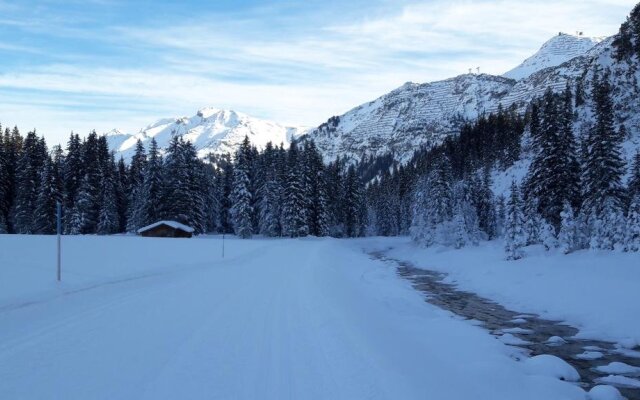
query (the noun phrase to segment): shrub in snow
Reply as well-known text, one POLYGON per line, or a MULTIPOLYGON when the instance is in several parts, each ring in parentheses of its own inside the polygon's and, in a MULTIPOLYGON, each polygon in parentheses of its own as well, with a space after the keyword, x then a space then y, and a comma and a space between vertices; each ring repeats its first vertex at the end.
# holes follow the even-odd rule
POLYGON ((507 260, 516 260, 523 257, 522 247, 525 245, 525 234, 523 230, 523 221, 524 217, 522 211, 522 202, 518 186, 514 181, 511 186, 511 192, 507 207, 505 231, 505 249, 507 260))
POLYGON ((640 192, 633 197, 628 213, 626 224, 626 231, 627 235, 626 240, 625 250, 635 252, 640 251, 640 192))
POLYGON ((571 206, 568 202, 565 202, 561 216, 561 226, 558 239, 559 245, 564 254, 568 254, 578 248, 578 243, 576 228, 576 222, 574 216, 574 212, 571 206))
POLYGON ((546 250, 548 251, 557 247, 558 247, 558 242, 556 238, 554 229, 551 224, 543 220, 542 225, 540 231, 541 240, 546 250))

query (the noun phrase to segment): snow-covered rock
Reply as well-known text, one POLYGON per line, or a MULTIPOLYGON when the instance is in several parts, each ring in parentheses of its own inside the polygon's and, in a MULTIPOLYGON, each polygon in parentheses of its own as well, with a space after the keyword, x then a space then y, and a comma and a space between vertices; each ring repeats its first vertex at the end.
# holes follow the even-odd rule
POLYGON ((543 44, 539 51, 524 61, 520 65, 505 73, 503 76, 513 79, 518 80, 526 78, 530 76, 534 73, 544 69, 557 66, 586 53, 598 43, 602 41, 603 37, 587 37, 580 34, 574 35, 564 33, 560 33, 543 44))
POLYGON ((625 399, 620 393, 617 388, 607 385, 597 385, 591 389, 588 393, 588 400, 623 400, 625 399))
POLYGON ((132 157, 138 138, 147 146, 153 137, 161 150, 166 148, 174 135, 181 135, 194 144, 200 157, 206 157, 209 153, 218 154, 233 153, 247 135, 252 144, 262 149, 269 141, 274 144, 287 146, 295 139, 305 134, 308 129, 300 127, 286 127, 274 122, 258 119, 245 114, 233 111, 210 108, 203 108, 191 117, 172 118, 159 120, 135 134, 127 134, 118 130, 114 130, 106 134, 111 149, 126 159, 132 157))
POLYGON ((579 381, 580 377, 576 369, 560 358, 552 355, 544 354, 527 359, 524 361, 526 370, 531 374, 534 375, 553 377, 563 380, 572 382, 579 381))

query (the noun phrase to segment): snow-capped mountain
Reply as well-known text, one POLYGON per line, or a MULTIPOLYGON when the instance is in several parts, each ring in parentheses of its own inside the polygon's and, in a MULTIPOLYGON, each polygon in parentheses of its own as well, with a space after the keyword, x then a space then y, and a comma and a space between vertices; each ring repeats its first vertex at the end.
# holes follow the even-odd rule
MULTIPOLYGON (((583 90, 586 102, 578 112, 589 113, 590 102, 589 97, 593 69, 608 67, 612 69, 612 85, 615 90, 616 115, 619 123, 624 123, 628 132, 637 132, 640 128, 640 115, 632 111, 640 108, 639 66, 615 61, 613 56, 612 37, 600 41, 567 35, 561 35, 549 41, 543 48, 552 49, 539 52, 543 56, 530 58, 541 62, 523 63, 531 74, 524 78, 517 80, 501 76, 467 74, 439 82, 420 84, 409 83, 371 102, 352 109, 343 115, 330 118, 327 122, 310 132, 305 138, 314 140, 327 162, 341 156, 356 162, 364 157, 393 154, 395 161, 407 162, 419 148, 436 145, 449 135, 457 133, 464 120, 472 121, 482 114, 513 106, 520 112, 524 112, 531 100, 540 96, 549 88, 557 92, 565 89, 568 84, 574 91, 578 86, 583 90), (553 63, 572 56, 568 61, 549 68, 543 59, 551 60, 550 54, 556 54, 553 63), (558 53, 563 47, 566 51, 566 56, 561 57, 558 53), (578 49, 571 47, 572 42, 578 49)), ((576 127, 578 131, 586 129, 583 124, 576 127)))
POLYGON ((586 37, 581 34, 573 35, 564 33, 560 33, 543 44, 539 51, 527 59, 517 67, 505 73, 503 76, 513 79, 518 80, 526 78, 537 72, 546 68, 555 67, 564 63, 574 58, 585 54, 605 38, 599 37, 586 37))
POLYGON ((204 157, 210 154, 218 154, 233 153, 247 135, 252 144, 262 149, 269 142, 278 145, 283 144, 287 146, 294 140, 305 134, 308 129, 300 127, 285 127, 274 122, 258 119, 239 112, 209 108, 203 108, 191 117, 161 119, 143 129, 139 133, 133 134, 124 133, 118 130, 112 130, 106 134, 110 147, 118 156, 121 155, 128 160, 133 154, 137 140, 141 140, 146 146, 154 137, 160 149, 165 149, 174 135, 181 135, 194 144, 200 157, 204 157))
POLYGON ((369 103, 359 106, 340 117, 332 118, 308 135, 323 153, 326 160, 332 160, 339 156, 357 160, 363 155, 382 155, 393 152, 401 162, 407 160, 418 147, 434 145, 453 132, 461 120, 476 118, 480 113, 493 111, 497 106, 498 100, 506 95, 513 86, 514 81, 500 76, 467 74, 443 81, 423 84, 407 83, 401 87, 369 103))

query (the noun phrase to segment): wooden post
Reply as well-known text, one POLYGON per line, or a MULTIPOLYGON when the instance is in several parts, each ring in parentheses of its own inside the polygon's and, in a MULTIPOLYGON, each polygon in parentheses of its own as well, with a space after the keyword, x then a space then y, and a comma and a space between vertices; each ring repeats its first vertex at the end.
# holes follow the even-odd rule
POLYGON ((60 282, 61 280, 61 235, 62 231, 61 216, 61 204, 58 200, 57 205, 57 281, 60 282))

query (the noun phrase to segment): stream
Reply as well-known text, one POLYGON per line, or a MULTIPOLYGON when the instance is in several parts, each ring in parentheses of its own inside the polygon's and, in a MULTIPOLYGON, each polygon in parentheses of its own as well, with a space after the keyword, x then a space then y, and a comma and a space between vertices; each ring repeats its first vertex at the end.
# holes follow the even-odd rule
POLYGON ((563 322, 545 319, 535 314, 517 312, 474 293, 461 290, 455 285, 444 282, 446 274, 418 268, 409 262, 390 258, 381 251, 369 253, 371 257, 395 265, 399 276, 410 281, 415 289, 425 294, 425 300, 429 303, 451 312, 465 319, 475 321, 505 343, 519 348, 529 356, 548 354, 556 356, 564 360, 577 370, 581 378, 579 385, 587 390, 598 384, 608 384, 614 386, 629 400, 640 400, 640 349, 631 350, 622 348, 611 342, 576 338, 578 329, 563 322), (612 373, 597 369, 613 362, 620 362, 630 366, 628 371, 612 373))

